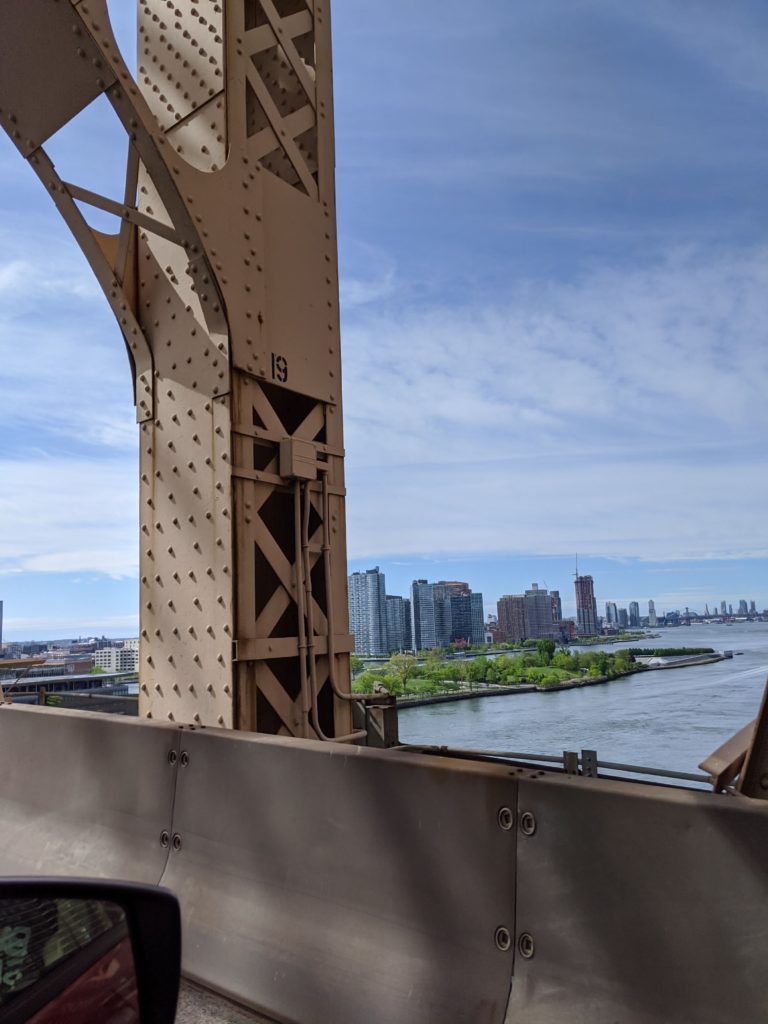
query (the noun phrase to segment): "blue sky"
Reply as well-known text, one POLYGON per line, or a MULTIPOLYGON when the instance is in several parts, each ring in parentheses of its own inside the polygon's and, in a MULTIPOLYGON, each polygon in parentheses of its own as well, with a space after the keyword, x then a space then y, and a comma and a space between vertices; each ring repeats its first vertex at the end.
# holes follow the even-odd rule
MULTIPOLYGON (((487 604, 536 580, 560 589, 571 612, 573 553, 595 578, 598 601, 655 598, 660 609, 745 597, 768 607, 765 468, 768 293, 768 64, 768 10, 762 3, 649 0, 641 5, 595 0, 487 1, 481 12, 455 0, 334 0, 338 212, 341 261, 350 569, 383 566, 391 593, 405 593, 412 577, 464 578, 484 593, 487 604)), ((0 141, 0 427, 0 597, 5 599, 6 637, 135 633, 137 597, 136 439, 126 357, 106 304, 39 184, 4 137, 0 141)), ((120 133, 93 142, 78 121, 50 146, 63 175, 114 194, 119 185, 120 133)), ((121 37, 130 40, 129 2, 110 3, 121 37)))

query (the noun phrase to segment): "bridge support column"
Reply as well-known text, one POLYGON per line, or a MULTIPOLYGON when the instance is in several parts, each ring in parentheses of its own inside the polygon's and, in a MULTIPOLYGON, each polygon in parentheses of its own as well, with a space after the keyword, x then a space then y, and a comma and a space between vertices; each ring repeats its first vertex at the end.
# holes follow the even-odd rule
POLYGON ((134 375, 140 436, 141 714, 147 717, 304 737, 357 738, 351 728, 345 540, 343 448, 332 111, 330 20, 327 0, 207 0, 175 7, 162 0, 140 0, 137 81, 128 72, 111 31, 105 0, 7 0, 0 15, 0 107, 3 126, 46 185, 94 269, 125 336, 134 375), (46 140, 103 94, 126 131, 129 150, 122 204, 61 179, 42 148, 46 140), (90 206, 116 215, 115 234, 94 232, 81 210, 90 206))

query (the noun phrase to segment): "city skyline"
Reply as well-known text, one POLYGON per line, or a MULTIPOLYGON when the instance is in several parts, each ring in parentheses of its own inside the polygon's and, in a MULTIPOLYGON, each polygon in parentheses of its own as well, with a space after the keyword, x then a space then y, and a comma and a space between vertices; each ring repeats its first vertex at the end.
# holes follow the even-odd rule
POLYGON ((467 582, 452 580, 429 581, 424 579, 412 580, 408 597, 386 593, 386 577, 378 566, 353 573, 347 579, 350 631, 355 638, 355 651, 375 656, 413 649, 425 650, 448 647, 452 644, 473 645, 484 643, 486 638, 482 593, 473 592, 467 582))
MULTIPOLYGON (((765 402, 765 169, 768 153, 763 125, 768 76, 759 58, 768 36, 763 6, 747 1, 734 10, 699 4, 695 20, 665 4, 647 11, 599 2, 514 5, 490 0, 483 18, 458 7, 447 20, 437 0, 382 5, 336 0, 333 20, 350 572, 377 564, 396 582, 399 562, 411 562, 406 578, 472 579, 486 598, 555 578, 574 615, 565 562, 577 548, 600 586, 598 601, 656 598, 659 608, 702 606, 722 593, 768 605, 768 557, 762 513, 768 494, 762 439, 768 418, 765 402)), ((0 427, 3 433, 0 574, 8 637, 138 630, 137 440, 127 359, 112 315, 50 200, 4 136, 0 141, 2 252, 0 259, 0 427)), ((123 150, 95 149, 82 129, 102 115, 97 103, 82 125, 52 141, 52 155, 64 177, 113 196, 123 150)), ((111 4, 117 35, 131 63, 135 28, 130 5, 111 4)))
MULTIPOLYGON (((642 616, 647 616, 647 602, 654 601, 658 616, 687 607, 701 613, 707 605, 713 614, 718 614, 721 600, 738 611, 739 601, 755 602, 758 613, 768 606, 768 593, 763 592, 763 574, 752 580, 740 580, 739 567, 729 561, 725 584, 705 582, 672 590, 639 591, 645 582, 671 577, 704 576, 704 566, 642 565, 637 572, 631 562, 581 557, 581 566, 594 577, 598 614, 604 618, 606 601, 628 609, 632 600, 640 603, 642 616)), ((388 596, 409 597, 411 583, 415 578, 460 576, 468 579, 473 589, 483 594, 484 616, 495 614, 498 599, 507 593, 524 593, 537 578, 540 585, 559 591, 563 618, 577 618, 573 588, 573 557, 527 556, 520 559, 501 558, 497 560, 463 561, 454 557, 443 561, 436 559, 381 561, 381 570, 388 578, 388 596)), ((93 606, 103 594, 104 584, 100 577, 81 574, 74 583, 88 597, 83 606, 94 610, 71 616, 32 617, 21 621, 7 595, 13 592, 9 577, 0 577, 0 591, 5 597, 3 637, 7 641, 38 641, 106 635, 118 639, 138 633, 138 613, 104 617, 93 606)), ((56 573, 49 581, 55 596, 64 604, 73 582, 56 573)), ((349 560, 349 573, 366 572, 372 565, 367 561, 349 560)), ((108 582, 119 593, 132 586, 132 580, 113 579, 108 582)))
POLYGON ((410 649, 420 651, 436 648, 508 641, 515 643, 533 639, 551 639, 564 643, 577 637, 596 637, 606 632, 674 625, 693 617, 709 618, 759 616, 766 610, 757 607, 755 599, 738 598, 736 608, 731 600, 713 601, 711 612, 707 601, 703 607, 663 608, 657 611, 655 598, 633 599, 624 603, 606 599, 603 605, 605 614, 600 614, 596 592, 599 582, 590 574, 573 573, 575 616, 564 615, 561 591, 533 581, 522 592, 501 594, 494 606, 483 602, 483 595, 464 581, 415 579, 411 581, 408 597, 387 593, 385 575, 379 566, 361 571, 355 571, 348 578, 350 630, 355 637, 355 650, 363 655, 380 656, 410 649))
MULTIPOLYGON (((612 602, 628 611, 631 602, 639 602, 641 616, 647 617, 648 600, 653 601, 658 615, 688 607, 701 613, 708 604, 711 611, 716 596, 719 615, 720 600, 732 603, 736 612, 740 600, 755 601, 758 612, 768 607, 768 596, 761 573, 757 579, 742 580, 737 568, 723 583, 711 582, 700 566, 675 567, 669 564, 633 566, 631 562, 587 558, 579 555, 580 572, 594 577, 598 616, 605 617, 605 603, 612 602), (686 576, 704 576, 706 581, 689 586, 664 587, 658 585, 658 580, 684 580, 686 576)), ((388 591, 397 591, 407 595, 412 578, 429 574, 432 579, 449 573, 466 578, 483 595, 486 614, 495 612, 497 600, 506 594, 523 594, 533 580, 552 591, 559 590, 564 618, 576 618, 574 587, 574 559, 572 555, 559 558, 552 556, 528 556, 518 559, 503 558, 475 562, 454 557, 443 561, 436 559, 381 561, 388 580, 388 591)), ((355 560, 350 560, 350 567, 358 568, 355 560)))

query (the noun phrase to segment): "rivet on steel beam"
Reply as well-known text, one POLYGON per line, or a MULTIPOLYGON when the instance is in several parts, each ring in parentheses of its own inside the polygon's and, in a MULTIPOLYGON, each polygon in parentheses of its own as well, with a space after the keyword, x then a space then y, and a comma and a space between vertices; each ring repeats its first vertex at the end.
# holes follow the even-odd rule
POLYGON ((170 838, 169 834, 166 830, 162 830, 160 837, 160 843, 163 848, 167 848, 169 846, 170 838))
POLYGON ((168 761, 169 765, 174 766, 176 765, 178 758, 177 752, 175 750, 171 750, 168 754, 168 761))
POLYGON ((500 828, 505 831, 509 831, 514 827, 515 820, 513 811, 508 807, 501 807, 498 812, 497 819, 500 828))
POLYGON ((189 755, 187 751, 182 751, 180 757, 180 762, 182 767, 188 766, 189 762, 189 755))
POLYGON ((536 831, 537 825, 534 815, 530 812, 523 812, 520 817, 520 829, 523 834, 529 837, 534 835, 536 831))
POLYGON ((172 838, 172 847, 175 852, 180 852, 182 845, 182 839, 179 833, 175 833, 172 838))
POLYGON ((512 947, 512 938, 509 929, 503 926, 499 926, 496 930, 494 936, 495 946, 501 951, 506 952, 512 947))
POLYGON ((531 959, 535 953, 535 946, 533 937, 528 933, 521 933, 518 943, 518 948, 521 956, 527 959, 531 959))

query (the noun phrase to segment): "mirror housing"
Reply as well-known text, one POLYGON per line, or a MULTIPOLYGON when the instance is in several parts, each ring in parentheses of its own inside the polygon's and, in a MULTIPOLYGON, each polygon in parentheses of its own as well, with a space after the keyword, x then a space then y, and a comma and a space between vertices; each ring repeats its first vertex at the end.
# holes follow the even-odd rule
MULTIPOLYGON (((59 907, 58 901, 85 901, 84 905, 92 909, 99 903, 107 907, 117 919, 112 932, 107 933, 105 950, 116 941, 131 949, 133 973, 129 978, 131 955, 123 956, 121 979, 116 959, 110 966, 116 984, 127 982, 135 987, 134 1010, 122 1019, 128 1020, 132 1017, 141 1024, 174 1024, 180 979, 181 953, 181 930, 178 900, 169 890, 134 883, 55 877, 0 879, 0 938, 3 932, 3 908, 44 906, 59 907), (108 941, 112 933, 115 941, 108 941)), ((61 958, 40 980, 23 987, 0 1005, 0 1020, 9 1024, 30 1020, 76 1021, 67 1015, 67 992, 72 992, 78 980, 77 954, 92 945, 98 958, 103 941, 89 939, 78 951, 61 958), (55 1002, 57 1016, 49 1018, 45 1012, 55 1002)), ((12 941, 6 913, 6 947, 12 941)), ((0 951, 0 982, 2 978, 2 955, 0 951)), ((102 978, 101 992, 106 984, 102 978)), ((84 1019, 79 1007, 79 1019, 84 1019)))

